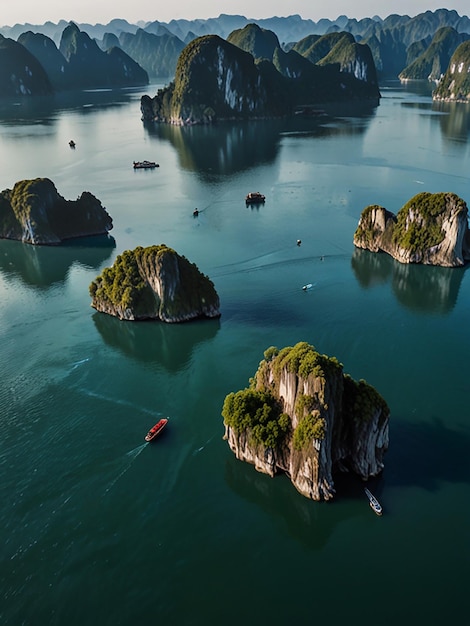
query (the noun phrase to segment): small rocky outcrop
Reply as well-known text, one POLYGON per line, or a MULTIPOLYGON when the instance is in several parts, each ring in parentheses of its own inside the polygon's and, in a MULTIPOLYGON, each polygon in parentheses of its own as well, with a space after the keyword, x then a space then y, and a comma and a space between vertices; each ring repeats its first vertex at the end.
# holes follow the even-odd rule
POLYGON ((76 201, 65 200, 58 192, 53 182, 47 178, 18 181, 11 190, 7 189, 0 193, 0 238, 12 239, 35 245, 56 245, 68 239, 87 236, 107 234, 112 228, 112 220, 99 200, 89 192, 85 191, 76 201))
POLYGON ((187 321, 198 318, 215 318, 220 316, 219 297, 211 280, 199 271, 195 265, 164 244, 144 248, 138 247, 132 251, 126 251, 117 257, 112 267, 106 269, 91 284, 89 289, 92 300, 91 306, 97 310, 117 317, 122 320, 142 320, 153 319, 171 323, 187 321))
POLYGON ((343 372, 343 367, 336 358, 320 354, 308 343, 303 342, 280 350, 273 347, 266 351, 249 388, 228 395, 225 399, 222 413, 225 429, 225 438, 238 459, 252 463, 258 471, 273 476, 279 472, 285 472, 299 492, 314 500, 329 500, 335 496, 334 475, 336 471, 353 471, 365 480, 380 473, 384 467, 383 458, 388 446, 389 407, 378 392, 363 380, 357 382, 343 372))
POLYGON ((397 215, 378 205, 370 205, 363 210, 353 240, 355 246, 375 252, 385 252, 401 263, 418 263, 448 267, 462 267, 470 258, 470 236, 467 217, 468 211, 465 201, 453 193, 433 193, 423 192, 415 196, 402 207, 397 215))

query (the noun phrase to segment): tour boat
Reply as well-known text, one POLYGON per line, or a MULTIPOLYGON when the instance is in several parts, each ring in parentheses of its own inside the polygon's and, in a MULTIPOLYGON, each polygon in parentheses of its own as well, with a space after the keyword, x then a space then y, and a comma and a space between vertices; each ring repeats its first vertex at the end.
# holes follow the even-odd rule
POLYGON ((259 192, 249 192, 246 197, 245 200, 247 205, 252 204, 263 204, 265 201, 265 196, 259 192))
POLYGON ((152 161, 145 160, 143 161, 134 161, 133 164, 134 169, 152 169, 160 166, 157 163, 152 161))
POLYGON ((370 507, 371 507, 374 512, 378 515, 382 515, 382 508, 379 502, 367 488, 364 489, 364 490, 369 500, 370 507))
POLYGON ((161 432, 168 422, 168 418, 162 418, 151 428, 145 437, 145 441, 149 442, 156 438, 159 433, 161 432))

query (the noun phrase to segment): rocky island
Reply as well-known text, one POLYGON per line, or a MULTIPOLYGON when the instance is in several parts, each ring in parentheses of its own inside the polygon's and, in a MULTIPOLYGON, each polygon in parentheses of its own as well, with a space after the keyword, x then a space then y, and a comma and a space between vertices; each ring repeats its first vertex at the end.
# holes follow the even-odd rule
POLYGON ((276 34, 251 24, 238 31, 234 31, 226 41, 217 35, 206 35, 192 40, 182 51, 178 59, 175 78, 167 87, 159 89, 155 97, 141 96, 142 119, 179 125, 209 123, 217 120, 280 117, 293 114, 297 106, 313 105, 321 102, 365 100, 378 102, 380 97, 375 66, 370 47, 355 43, 353 36, 345 33, 337 37, 326 36, 315 47, 316 55, 306 43, 297 50, 283 51, 276 34))
POLYGON ((89 192, 84 191, 76 201, 65 200, 58 192, 53 182, 47 178, 18 181, 11 190, 7 189, 0 192, 0 238, 12 239, 35 245, 57 245, 66 240, 81 237, 107 234, 113 227, 111 218, 99 200, 89 192))
POLYGON ((375 389, 363 380, 357 382, 343 372, 343 367, 336 358, 322 355, 306 342, 301 342, 292 347, 286 347, 281 350, 271 347, 266 351, 257 371, 248 388, 228 395, 225 399, 222 412, 225 429, 225 438, 238 459, 252 463, 258 471, 273 476, 279 471, 286 473, 297 490, 305 496, 314 500, 328 500, 334 497, 334 471, 352 471, 365 480, 380 473, 383 468, 383 457, 388 447, 389 409, 385 401, 375 389))
POLYGON ((89 289, 92 300, 91 306, 97 310, 117 317, 122 320, 143 320, 154 319, 171 323, 187 321, 198 318, 215 318, 220 316, 219 297, 211 280, 199 271, 195 265, 164 244, 141 248, 126 251, 117 257, 112 267, 106 268, 91 284, 89 289))
POLYGON ((448 267, 462 267, 470 258, 470 236, 468 224, 468 210, 465 201, 453 193, 434 193, 422 192, 409 200, 400 210, 397 215, 378 205, 370 205, 363 210, 353 240, 356 247, 376 252, 385 252, 401 263, 418 263, 448 267))

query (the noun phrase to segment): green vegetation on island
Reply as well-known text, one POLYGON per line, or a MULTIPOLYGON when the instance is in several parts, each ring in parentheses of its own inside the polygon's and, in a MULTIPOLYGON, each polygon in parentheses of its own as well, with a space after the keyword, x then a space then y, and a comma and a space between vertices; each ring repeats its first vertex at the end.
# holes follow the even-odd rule
POLYGON ((355 423, 370 421, 378 408, 388 413, 388 408, 384 400, 375 389, 363 380, 356 382, 349 376, 343 374, 343 367, 337 358, 321 354, 312 346, 306 342, 300 342, 293 346, 278 350, 275 346, 267 349, 255 375, 250 381, 250 386, 244 390, 230 393, 225 399, 222 411, 225 425, 231 427, 236 433, 247 432, 254 443, 273 448, 288 444, 291 439, 294 449, 299 450, 312 443, 312 440, 324 440, 327 431, 328 407, 319 389, 330 383, 334 386, 337 380, 345 382, 337 386, 342 412, 341 421, 355 423), (297 393, 294 409, 294 415, 287 414, 279 394, 281 377, 291 375, 318 391, 310 393, 297 393))
POLYGON ((107 234, 113 227, 111 218, 99 200, 91 192, 84 191, 78 199, 74 201, 67 200, 59 194, 53 182, 47 178, 38 178, 29 180, 17 181, 12 190, 8 189, 0 192, 0 238, 14 239, 33 244, 54 245, 58 244, 65 240, 86 236, 107 234))
POLYGON ((470 100, 470 39, 459 45, 452 56, 446 71, 433 94, 433 99, 438 100, 458 101, 468 103, 470 100))
POLYGON ((412 252, 429 249, 443 241, 445 234, 442 229, 442 220, 438 219, 446 212, 446 193, 436 193, 422 192, 411 199, 401 208, 397 215, 397 220, 393 233, 392 242, 412 252), (409 219, 410 210, 414 215, 414 221, 409 219))
POLYGON ((122 319, 136 320, 141 319, 159 319, 170 322, 183 321, 199 317, 219 317, 219 299, 211 280, 199 271, 196 265, 163 243, 144 248, 140 246, 132 250, 127 250, 117 257, 112 267, 107 268, 89 285, 89 292, 92 298, 92 306, 98 310, 114 315, 122 319))
POLYGON ((275 448, 281 444, 290 428, 290 417, 281 411, 281 406, 271 393, 264 391, 257 391, 251 388, 228 394, 225 399, 222 411, 225 424, 233 428, 238 433, 249 430, 254 444, 261 444, 266 447, 275 448))
POLYGON ((143 120, 181 124, 211 123, 217 119, 245 119, 265 117, 278 117, 292 114, 296 107, 331 101, 360 100, 378 101, 380 95, 372 54, 367 45, 356 44, 352 35, 343 35, 348 44, 324 47, 329 55, 322 65, 314 63, 293 49, 286 52, 281 48, 275 34, 252 24, 231 34, 227 41, 216 35, 205 35, 193 40, 182 50, 177 63, 175 78, 167 87, 159 90, 154 98, 143 96, 140 102, 143 120))

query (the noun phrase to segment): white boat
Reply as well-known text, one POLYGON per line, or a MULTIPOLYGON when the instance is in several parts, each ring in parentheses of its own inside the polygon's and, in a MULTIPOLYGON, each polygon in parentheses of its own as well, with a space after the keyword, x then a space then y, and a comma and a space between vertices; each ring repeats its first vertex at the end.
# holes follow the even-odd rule
POLYGON ((159 167, 158 163, 151 161, 146 160, 142 161, 134 161, 133 164, 134 169, 153 169, 159 167))
POLYGON ((313 286, 313 284, 311 283, 309 283, 305 285, 301 288, 305 291, 306 291, 312 288, 313 286))
POLYGON ((378 501, 373 495, 366 487, 364 490, 369 500, 370 507, 371 507, 374 512, 378 515, 382 515, 382 507, 378 501))

